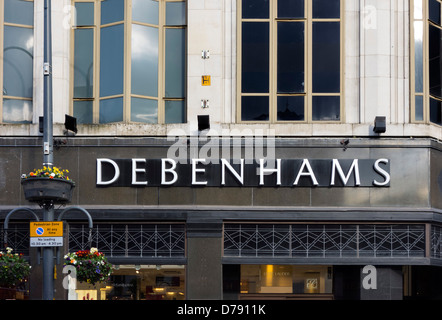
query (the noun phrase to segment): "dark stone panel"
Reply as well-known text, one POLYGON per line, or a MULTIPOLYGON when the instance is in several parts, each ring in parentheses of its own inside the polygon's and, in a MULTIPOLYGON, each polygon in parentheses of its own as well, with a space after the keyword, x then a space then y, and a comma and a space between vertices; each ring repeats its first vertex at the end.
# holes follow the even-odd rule
POLYGON ((431 190, 431 195, 430 193, 432 207, 442 209, 442 152, 440 151, 432 150, 431 153, 431 182, 430 186, 431 190))
POLYGON ((169 188, 159 188, 159 205, 192 205, 194 202, 194 189, 189 187, 189 188, 184 187, 180 188, 175 188, 171 187, 169 188))
POLYGON ((403 296, 403 285, 402 266, 391 266, 393 267, 385 266, 376 266, 374 271, 363 273, 363 267, 361 267, 361 300, 402 300, 403 296), (372 282, 369 284, 372 285, 376 282, 376 287, 364 288, 364 277, 372 277, 372 282))
POLYGON ((222 242, 221 238, 188 238, 187 243, 188 252, 187 254, 188 262, 187 267, 186 290, 186 299, 192 300, 197 299, 211 299, 218 300, 222 299, 222 269, 221 254, 222 242))
MULTIPOLYGON (((21 155, 21 150, 16 148, 1 148, 0 151, 0 203, 9 204, 13 205, 18 203, 25 202, 22 190, 20 183, 20 178, 21 174, 27 172, 20 172, 20 166, 19 166, 21 155)), ((32 170, 32 168, 28 170, 32 170)))
POLYGON ((219 188, 213 187, 207 188, 202 187, 198 188, 194 188, 195 196, 195 205, 208 205, 231 206, 248 206, 252 205, 252 188, 219 188))
POLYGON ((310 193, 311 193, 309 188, 253 188, 253 205, 256 206, 310 206, 310 193))

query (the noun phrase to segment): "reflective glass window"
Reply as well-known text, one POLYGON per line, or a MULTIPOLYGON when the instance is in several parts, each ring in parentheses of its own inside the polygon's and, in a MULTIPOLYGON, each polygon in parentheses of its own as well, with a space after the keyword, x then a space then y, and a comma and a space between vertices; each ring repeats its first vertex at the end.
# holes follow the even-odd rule
POLYGON ((241 100, 242 105, 241 112, 241 116, 242 120, 247 121, 269 121, 269 96, 243 96, 241 100))
POLYGON ((32 105, 32 101, 28 100, 4 99, 3 102, 3 123, 31 123, 32 121, 33 112, 32 105))
POLYGON ((340 96, 314 96, 312 104, 312 116, 313 120, 318 121, 336 121, 340 120, 340 96))
POLYGON ((132 29, 132 52, 131 50, 132 60, 131 73, 132 93, 142 95, 154 97, 158 97, 158 55, 159 33, 158 28, 154 27, 133 24, 132 29))
POLYGON ((4 0, 4 21, 8 23, 13 23, 26 25, 33 26, 34 16, 34 4, 32 1, 14 0, 4 0))
POLYGON ((123 0, 107 0, 105 1, 101 1, 101 23, 102 25, 119 21, 123 21, 124 19, 124 5, 125 1, 123 0))
POLYGON ((74 72, 74 98, 93 98, 93 80, 94 72, 93 68, 94 40, 94 29, 76 29, 74 33, 75 41, 74 64, 75 65, 74 72))
POLYGON ((100 119, 100 123, 104 123, 119 122, 123 121, 123 98, 114 98, 112 99, 105 99, 100 101, 100 110, 99 115, 100 119))
POLYGON ((172 100, 168 101, 165 101, 165 123, 185 123, 186 121, 186 116, 185 101, 179 101, 172 100))
POLYGON ((101 28, 100 66, 100 95, 101 97, 119 94, 123 94, 123 87, 124 79, 123 75, 124 69, 124 25, 121 24, 117 25, 101 28))
POLYGON ((158 123, 158 103, 156 100, 148 99, 134 98, 134 96, 131 100, 131 121, 137 122, 150 123, 155 124, 153 123, 158 123))
POLYGON ((93 26, 94 24, 94 3, 92 2, 83 2, 79 3, 75 3, 76 15, 76 26, 93 26))
POLYGON ((304 27, 304 22, 278 22, 278 62, 277 93, 303 93, 305 90, 305 67, 304 54, 305 50, 304 27))
POLYGON ((312 68, 313 92, 318 93, 336 93, 340 92, 340 22, 313 22, 313 58, 312 68))
POLYGON ((415 52, 415 92, 423 92, 423 21, 415 21, 414 24, 414 34, 415 48, 414 46, 415 52))
POLYGON ((442 30, 430 24, 429 27, 429 76, 430 94, 442 98, 441 85, 441 44, 442 30))
POLYGON ((185 29, 166 29, 165 34, 165 46, 166 50, 165 55, 165 97, 180 98, 185 96, 185 65, 186 67, 185 58, 185 29))
POLYGON ((278 0, 278 17, 281 18, 303 18, 305 15, 304 0, 278 0))
POLYGON ((73 116, 77 119, 77 123, 80 124, 89 124, 93 123, 93 101, 87 101, 81 100, 83 101, 74 101, 74 109, 73 116))
POLYGON ((313 0, 313 18, 339 18, 340 16, 340 0, 313 0))
POLYGON ((423 108, 423 96, 415 96, 415 120, 418 121, 422 121, 424 120, 423 115, 424 115, 423 108))
POLYGON ((185 25, 186 23, 186 3, 184 2, 167 2, 166 5, 166 25, 169 26, 185 25))
POLYGON ((26 28, 11 26, 4 26, 4 39, 3 62, 3 94, 9 96, 23 97, 32 98, 33 94, 33 44, 34 38, 33 36, 34 30, 30 28, 26 28))
POLYGON ((269 24, 266 22, 246 22, 242 24, 242 92, 247 93, 265 93, 269 92, 269 24))
POLYGON ((270 0, 242 0, 242 18, 246 19, 249 18, 269 18, 269 4, 270 0))
POLYGON ((442 125, 442 105, 441 101, 434 99, 430 98, 430 121, 436 124, 442 125))
POLYGON ((154 0, 133 0, 132 5, 132 19, 135 21, 158 25, 159 21, 159 2, 154 0))
POLYGON ((277 113, 277 121, 301 121, 305 120, 304 96, 279 96, 277 99, 278 108, 277 113))
POLYGON ((436 0, 428 0, 428 4, 429 18, 431 21, 439 25, 441 24, 441 3, 436 0))

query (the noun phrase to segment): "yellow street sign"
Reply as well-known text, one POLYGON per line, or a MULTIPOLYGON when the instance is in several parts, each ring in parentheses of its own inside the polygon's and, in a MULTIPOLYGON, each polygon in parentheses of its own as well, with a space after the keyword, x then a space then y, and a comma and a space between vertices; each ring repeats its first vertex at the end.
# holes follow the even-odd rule
POLYGON ((62 237, 63 235, 63 222, 59 221, 52 221, 46 222, 30 222, 30 237, 37 237, 41 238, 48 237, 62 237))
POLYGON ((211 84, 211 76, 209 75, 203 75, 202 78, 202 86, 210 86, 211 84))

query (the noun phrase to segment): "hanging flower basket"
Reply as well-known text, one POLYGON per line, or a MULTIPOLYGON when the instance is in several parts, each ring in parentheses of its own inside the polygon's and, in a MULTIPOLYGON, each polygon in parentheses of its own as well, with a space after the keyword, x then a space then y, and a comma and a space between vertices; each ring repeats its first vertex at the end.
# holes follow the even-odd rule
POLYGON ((26 281, 30 273, 31 267, 27 261, 23 258, 23 254, 13 254, 12 251, 14 250, 8 247, 5 252, 0 251, 0 287, 9 288, 14 288, 26 281))
POLYGON ((77 281, 81 282, 85 282, 93 285, 97 283, 109 281, 108 280, 113 270, 112 264, 107 261, 107 259, 103 253, 98 251, 96 248, 92 248, 89 250, 84 250, 78 251, 74 253, 69 253, 64 256, 65 260, 64 265, 73 265, 76 269, 76 277, 77 281))
POLYGON ((23 174, 21 183, 23 187, 26 200, 39 203, 50 202, 62 204, 70 202, 72 198, 72 194, 75 183, 67 177, 68 170, 61 170, 56 167, 51 168, 43 167, 43 169, 35 170, 27 174, 23 174))

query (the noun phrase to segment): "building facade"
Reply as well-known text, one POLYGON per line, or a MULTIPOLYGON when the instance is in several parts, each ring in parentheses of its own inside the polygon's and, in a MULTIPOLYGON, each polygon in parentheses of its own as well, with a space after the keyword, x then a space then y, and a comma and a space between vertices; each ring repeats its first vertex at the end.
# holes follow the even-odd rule
MULTIPOLYGON (((57 265, 55 299, 79 298, 110 299, 413 299, 441 297, 442 233, 442 180, 441 1, 435 0, 52 0, 52 50, 54 165, 68 170, 76 184, 72 201, 67 207, 81 207, 92 215, 93 226, 90 230, 82 212, 74 209, 64 216, 64 243, 58 254, 96 247, 116 266, 109 283, 93 288, 80 283, 75 293, 63 288, 62 264, 57 265), (76 118, 77 132, 66 129, 66 115, 76 118)), ((27 207, 42 215, 42 209, 25 200, 19 176, 41 166, 43 155, 41 124, 43 113, 43 23, 44 1, 5 0, 0 6, 0 83, 0 216, 3 220, 12 209, 27 207)), ((42 282, 37 248, 29 248, 29 215, 24 211, 12 218, 4 243, 28 256, 34 268, 25 290, 30 299, 40 299, 42 282)), ((56 217, 64 209, 56 207, 56 217)))

